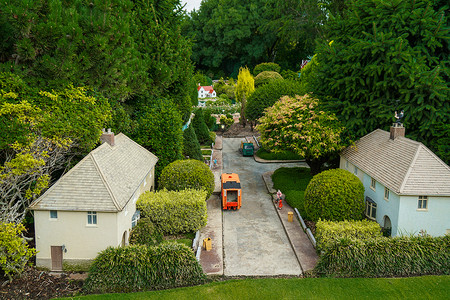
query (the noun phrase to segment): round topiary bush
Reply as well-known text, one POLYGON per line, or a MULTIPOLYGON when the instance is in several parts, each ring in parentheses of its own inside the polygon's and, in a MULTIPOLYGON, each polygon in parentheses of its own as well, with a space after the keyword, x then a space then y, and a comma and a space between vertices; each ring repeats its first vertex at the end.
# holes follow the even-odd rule
POLYGON ((281 68, 278 64, 271 62, 267 62, 265 63, 261 63, 255 66, 254 70, 253 71, 253 76, 256 76, 262 72, 267 71, 271 71, 279 73, 281 69, 281 68))
POLYGON ((305 193, 305 210, 307 214, 313 221, 317 221, 319 218, 331 221, 356 220, 360 220, 363 218, 364 206, 364 186, 357 176, 343 169, 328 170, 314 176, 307 186, 305 193))
POLYGON ((186 189, 195 189, 199 190, 203 189, 207 191, 207 196, 205 200, 210 197, 214 189, 215 184, 214 180, 214 176, 212 172, 206 164, 197 160, 190 159, 186 160, 179 160, 170 164, 165 168, 163 170, 160 177, 159 185, 159 189, 165 189, 174 191, 178 191, 186 189))
POLYGON ((272 81, 279 79, 283 79, 283 78, 279 73, 271 71, 263 71, 254 78, 254 83, 255 87, 259 87, 260 86, 271 82, 272 81))
POLYGON ((149 218, 141 218, 136 225, 132 230, 130 234, 130 244, 138 244, 152 246, 157 245, 163 241, 163 235, 157 229, 154 225, 149 218))

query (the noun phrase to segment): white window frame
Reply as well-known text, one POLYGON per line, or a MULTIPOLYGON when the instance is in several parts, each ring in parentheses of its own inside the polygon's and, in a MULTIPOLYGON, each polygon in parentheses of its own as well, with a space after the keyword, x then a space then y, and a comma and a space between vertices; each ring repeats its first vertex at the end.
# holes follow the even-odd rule
POLYGON ((418 199, 418 206, 417 210, 422 211, 427 211, 428 209, 428 196, 419 196, 418 199))
POLYGON ((385 187, 384 194, 384 200, 389 201, 390 191, 387 187, 385 187))
POLYGON ((377 204, 371 201, 368 201, 366 198, 365 209, 365 213, 366 217, 372 220, 376 220, 376 216, 377 204))
POLYGON ((97 213, 96 211, 88 211, 87 214, 87 225, 90 226, 96 226, 98 224, 98 220, 97 213))
POLYGON ((376 189, 376 180, 375 179, 371 177, 371 181, 370 188, 375 191, 376 189))
POLYGON ((58 211, 56 210, 50 210, 49 212, 49 216, 50 220, 57 220, 58 218, 58 211), (52 215, 52 213, 55 213, 55 215, 52 215))
POLYGON ((346 170, 349 170, 349 163, 347 159, 346 162, 346 170))
POLYGON ((354 171, 353 171, 356 176, 358 173, 358 169, 356 165, 354 167, 354 171))
POLYGON ((132 228, 134 228, 137 224, 138 220, 139 222, 140 216, 140 212, 139 210, 135 210, 137 211, 133 214, 132 219, 132 228))

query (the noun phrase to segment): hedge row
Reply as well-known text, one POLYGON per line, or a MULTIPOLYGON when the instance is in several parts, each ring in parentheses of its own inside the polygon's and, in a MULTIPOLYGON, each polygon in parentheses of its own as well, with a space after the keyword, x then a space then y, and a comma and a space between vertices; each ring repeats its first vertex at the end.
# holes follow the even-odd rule
POLYGON ((206 225, 207 220, 206 191, 200 190, 187 189, 182 191, 171 191, 163 190, 155 192, 146 192, 140 196, 137 202, 137 207, 146 218, 149 218, 159 231, 164 234, 173 234, 189 232, 194 232, 206 225))
POLYGON ((335 277, 396 277, 409 276, 450 274, 450 235, 442 237, 423 237, 419 236, 411 237, 397 237, 393 238, 381 237, 367 240, 349 239, 342 239, 336 243, 329 246, 321 256, 315 270, 318 275, 323 275, 335 277))
POLYGON ((200 265, 197 261, 194 254, 187 246, 175 242, 171 242, 150 247, 143 245, 133 245, 114 248, 110 247, 98 254, 91 267, 88 276, 83 287, 86 292, 92 293, 128 292, 150 290, 200 284, 205 281, 205 276, 200 265))
POLYGON ((331 221, 319 220, 316 224, 316 232, 315 236, 318 250, 323 250, 333 244, 342 239, 368 239, 382 236, 381 229, 378 223, 371 221, 367 220, 357 221, 345 221, 335 222, 331 221))

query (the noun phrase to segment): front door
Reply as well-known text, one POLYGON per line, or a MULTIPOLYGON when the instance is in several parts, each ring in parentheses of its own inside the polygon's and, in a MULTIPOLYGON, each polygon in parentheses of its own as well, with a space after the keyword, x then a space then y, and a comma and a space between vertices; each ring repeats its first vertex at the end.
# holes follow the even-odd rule
POLYGON ((51 246, 51 251, 52 269, 54 271, 62 271, 63 259, 63 255, 62 246, 51 246))

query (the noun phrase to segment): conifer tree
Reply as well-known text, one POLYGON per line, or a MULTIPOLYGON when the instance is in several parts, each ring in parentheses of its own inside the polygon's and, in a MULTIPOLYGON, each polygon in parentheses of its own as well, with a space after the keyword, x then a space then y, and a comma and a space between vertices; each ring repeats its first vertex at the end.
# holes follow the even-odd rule
POLYGON ((190 126, 184 130, 183 135, 183 155, 192 159, 203 161, 203 155, 202 157, 201 147, 198 140, 193 126, 190 126))
POLYGON ((239 71, 238 78, 236 86, 236 100, 241 103, 241 113, 240 120, 241 124, 245 127, 246 123, 245 110, 247 100, 254 91, 255 89, 254 83, 254 79, 250 72, 250 70, 246 67, 241 67, 239 71))

